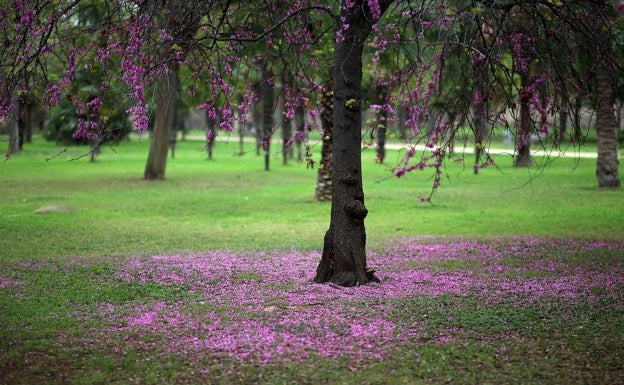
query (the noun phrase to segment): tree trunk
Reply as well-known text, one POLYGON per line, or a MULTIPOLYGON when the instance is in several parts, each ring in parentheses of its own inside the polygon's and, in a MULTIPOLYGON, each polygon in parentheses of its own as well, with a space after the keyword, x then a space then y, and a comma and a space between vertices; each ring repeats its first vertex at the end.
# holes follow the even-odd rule
POLYGON ((519 123, 516 139, 516 149, 517 153, 514 165, 518 167, 529 167, 533 164, 530 151, 531 129, 530 102, 531 96, 527 90, 530 85, 530 79, 528 74, 521 74, 521 84, 520 107, 520 125, 519 123))
MULTIPOLYGON (((376 151, 378 163, 383 163, 385 159, 386 150, 385 149, 387 128, 388 118, 387 120, 388 114, 386 109, 382 107, 378 113, 377 122, 378 122, 376 135, 377 141, 376 151)), ((387 103, 388 95, 387 86, 378 85, 376 88, 376 104, 383 106, 387 103)))
POLYGON ((178 103, 176 103, 173 110, 173 114, 172 125, 169 131, 169 146, 172 160, 175 158, 175 153, 177 142, 178 122, 180 118, 178 110, 178 103))
MULTIPOLYGON (((333 78, 334 100, 333 104, 334 120, 332 163, 332 187, 333 191, 330 226, 325 235, 322 256, 313 281, 320 283, 325 282, 343 286, 355 286, 378 280, 366 265, 366 235, 364 221, 368 212, 364 204, 364 196, 362 184, 361 149, 361 110, 362 52, 365 41, 372 29, 373 21, 365 1, 357 1, 355 5, 343 5, 340 16, 335 19, 336 31, 341 31, 343 38, 336 38, 334 46, 334 61, 333 78)), ((380 0, 379 5, 383 11, 391 2, 384 2, 380 0)))
POLYGON ((332 198, 332 151, 333 129, 333 105, 332 82, 329 81, 325 83, 321 100, 322 111, 321 116, 322 141, 321 158, 318 170, 317 181, 315 192, 315 200, 322 201, 330 201, 332 198))
POLYGON ((264 64, 262 71, 261 93, 262 105, 262 146, 264 153, 264 167, 267 172, 270 168, 270 147, 274 124, 274 119, 273 115, 274 111, 274 91, 273 86, 271 83, 271 79, 273 75, 267 64, 264 64))
POLYGON ((302 142, 308 138, 304 138, 305 134, 305 127, 304 108, 300 106, 296 109, 295 114, 296 130, 298 134, 295 139, 295 143, 297 151, 297 160, 300 164, 303 161, 302 142))
POLYGON ((616 123, 614 114, 612 109, 613 105, 613 96, 612 87, 608 72, 605 67, 599 64, 596 76, 596 118, 597 140, 598 153, 596 173, 598 184, 600 188, 615 188, 620 187, 621 183, 619 175, 619 165, 616 132, 616 123))
POLYGON ((170 64, 168 71, 160 75, 158 81, 158 90, 156 115, 154 127, 151 137, 150 149, 144 175, 144 179, 149 180, 165 179, 165 173, 170 134, 173 129, 175 113, 179 98, 179 76, 178 71, 179 67, 175 64, 170 64))
POLYGON ((23 150, 23 143, 31 141, 32 131, 32 99, 27 91, 18 98, 18 137, 19 135, 18 146, 19 150, 23 150))
POLYGON ((221 122, 221 114, 218 110, 214 118, 210 118, 210 114, 207 110, 206 115, 206 122, 207 126, 206 135, 206 147, 208 154, 208 159, 212 159, 217 134, 219 125, 221 122))
POLYGON ((292 147, 290 143, 290 139, 292 138, 292 119, 287 118, 283 114, 282 127, 282 155, 283 165, 287 165, 288 161, 288 158, 292 158, 293 151, 292 147))
POLYGON ((482 159, 485 149, 485 141, 490 132, 487 122, 488 114, 488 98, 489 70, 488 66, 485 60, 477 60, 473 65, 473 69, 475 77, 475 84, 474 82, 475 93, 473 96, 474 111, 473 124, 473 131, 475 139, 475 162, 473 170, 474 174, 478 174, 481 166, 482 159))
POLYGON ((8 145, 8 149, 5 157, 8 158, 12 155, 19 153, 20 149, 20 140, 19 129, 17 121, 13 122, 11 118, 8 125, 9 136, 8 145))

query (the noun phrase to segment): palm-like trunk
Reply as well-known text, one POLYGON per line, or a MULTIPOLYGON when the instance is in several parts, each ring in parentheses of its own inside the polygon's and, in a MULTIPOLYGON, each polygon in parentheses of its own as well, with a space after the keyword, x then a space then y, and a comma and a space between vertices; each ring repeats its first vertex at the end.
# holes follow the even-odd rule
POLYGON ((613 94, 612 87, 607 70, 601 64, 596 75, 596 116, 597 142, 598 152, 596 174, 599 187, 604 188, 613 188, 620 187, 621 183, 619 175, 619 165, 616 134, 616 120, 612 109, 613 94))

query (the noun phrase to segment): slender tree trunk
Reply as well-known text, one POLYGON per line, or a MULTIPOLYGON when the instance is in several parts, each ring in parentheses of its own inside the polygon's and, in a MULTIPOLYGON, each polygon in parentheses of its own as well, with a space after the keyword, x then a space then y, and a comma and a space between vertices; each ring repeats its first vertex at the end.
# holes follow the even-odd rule
POLYGON ((332 152, 333 130, 333 102, 332 81, 325 82, 321 102, 322 109, 321 118, 322 140, 321 158, 318 170, 316 187, 315 192, 315 200, 322 201, 330 201, 332 198, 332 152))
POLYGON ((452 158, 455 154, 454 150, 455 136, 455 121, 456 117, 455 112, 449 111, 447 113, 448 119, 446 127, 444 131, 444 141, 448 149, 447 157, 452 158))
POLYGON ((262 146, 264 154, 264 167, 267 172, 270 168, 270 150, 271 138, 273 133, 274 121, 273 112, 274 114, 274 90, 270 79, 274 76, 265 63, 262 70, 261 94, 262 104, 262 146))
POLYGON ((168 71, 160 75, 158 82, 158 90, 156 115, 154 127, 151 137, 150 149, 144 175, 144 179, 149 180, 165 179, 165 173, 170 133, 173 129, 175 112, 179 98, 179 81, 178 66, 175 64, 171 64, 168 71))
POLYGON ((295 142, 297 153, 297 160, 300 164, 303 160, 302 143, 307 138, 304 138, 305 132, 305 121, 304 116, 305 112, 303 107, 298 107, 295 112, 296 131, 299 133, 296 137, 295 142))
POLYGON ((514 165, 518 167, 528 167, 533 164, 530 151, 531 129, 530 102, 531 96, 527 90, 530 85, 530 79, 528 74, 521 74, 521 84, 520 107, 520 121, 516 138, 516 149, 517 153, 514 165))
POLYGON ((177 102, 173 110, 173 116, 172 125, 169 131, 169 145, 171 157, 173 160, 175 157, 175 152, 177 144, 177 133, 178 121, 180 118, 178 111, 177 102))
POLYGON ((19 153, 20 149, 20 138, 18 124, 17 122, 9 122, 8 127, 9 134, 8 147, 6 158, 9 158, 11 155, 19 153))
POLYGON ((217 112, 215 118, 211 118, 209 113, 207 110, 206 115, 206 122, 207 126, 206 135, 206 147, 208 154, 208 159, 212 159, 216 138, 218 131, 218 127, 221 122, 220 116, 220 112, 217 112))
POLYGON ((619 174, 619 165, 616 132, 616 123, 613 111, 613 94, 612 87, 608 72, 605 67, 600 64, 596 76, 596 118, 597 140, 598 153, 596 173, 598 184, 600 188, 616 188, 621 186, 619 174))
POLYGON ((406 125, 405 123, 407 119, 406 115, 406 111, 405 107, 401 105, 401 106, 398 107, 398 121, 399 119, 398 126, 398 136, 400 140, 404 140, 407 138, 406 129, 406 125))
POLYGON ((263 126, 262 117, 263 113, 262 106, 262 91, 263 93, 262 81, 254 83, 254 88, 255 92, 258 96, 259 101, 255 103, 252 109, 252 117, 253 125, 255 129, 256 149, 256 155, 260 156, 260 152, 262 147, 263 135, 263 126))
POLYGON ((32 131, 32 99, 28 93, 26 92, 18 98, 18 134, 19 138, 18 143, 19 150, 23 150, 23 143, 31 141, 32 131))
POLYGON ((292 157, 292 147, 289 142, 292 137, 292 119, 289 119, 284 116, 282 122, 282 157, 283 165, 287 165, 288 159, 292 157))
MULTIPOLYGON (((378 113, 378 123, 376 136, 377 140, 376 152, 377 156, 377 163, 383 163, 385 159, 386 149, 385 150, 387 127, 388 120, 387 118, 388 114, 386 109, 382 108, 378 113)), ((376 91, 376 103, 383 106, 387 103, 388 95, 387 87, 383 86, 377 86, 376 91)))
POLYGON ((484 62, 476 63, 475 74, 476 74, 475 85, 475 95, 473 96, 474 104, 474 117, 475 155, 475 166, 473 169, 474 174, 478 174, 485 146, 484 142, 487 135, 489 135, 489 130, 486 125, 487 121, 487 105, 486 86, 488 78, 487 67, 484 62))
MULTIPOLYGON (((362 184, 361 149, 361 110, 362 52, 364 43, 372 29, 372 18, 368 10, 367 2, 358 0, 354 6, 343 5, 340 17, 335 18, 336 28, 344 38, 336 38, 334 46, 334 62, 333 77, 334 101, 333 105, 334 119, 332 167, 332 202, 330 226, 325 235, 322 256, 314 278, 315 282, 327 282, 343 286, 355 286, 378 280, 372 270, 367 269, 366 256, 366 235, 364 221, 368 213, 364 203, 364 194, 362 184)), ((384 12, 391 2, 380 0, 378 4, 384 12)))

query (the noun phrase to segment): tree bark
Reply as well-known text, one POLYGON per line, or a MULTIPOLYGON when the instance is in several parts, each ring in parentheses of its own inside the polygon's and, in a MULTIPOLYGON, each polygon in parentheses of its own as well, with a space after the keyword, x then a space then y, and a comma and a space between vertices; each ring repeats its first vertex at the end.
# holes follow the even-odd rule
POLYGON ((307 138, 304 138, 305 134, 305 119, 304 114, 305 116, 304 107, 301 106, 296 109, 295 114, 296 130, 298 134, 295 139, 295 143, 297 151, 297 160, 300 164, 303 160, 302 143, 307 138))
POLYGON ((612 107, 613 107, 613 94, 612 87, 608 72, 605 67, 599 64, 596 76, 596 116, 597 144, 598 152, 596 173, 598 184, 600 188, 616 188, 621 186, 621 181, 619 175, 619 165, 616 132, 616 122, 612 107))
POLYGON ((150 149, 147 162, 144 173, 144 179, 149 180, 155 180, 164 179, 166 167, 170 133, 173 129, 175 113, 179 98, 179 76, 177 64, 170 64, 167 72, 160 75, 158 82, 158 90, 156 115, 154 127, 151 137, 150 149))
POLYGON ((9 136, 8 145, 8 149, 5 157, 8 158, 12 155, 20 152, 20 140, 19 129, 17 121, 10 121, 8 125, 9 136))
MULTIPOLYGON (((387 128, 388 120, 388 114, 386 109, 382 107, 382 108, 378 113, 377 121, 378 123, 376 132, 377 144, 376 148, 377 160, 378 163, 383 163, 385 159, 386 149, 385 150, 387 128)), ((388 92, 387 87, 382 85, 378 85, 375 90, 376 103, 383 106, 387 103, 388 99, 388 92)))
POLYGON ((321 102, 322 110, 321 117, 322 141, 321 158, 318 170, 316 187, 315 192, 315 200, 320 201, 330 201, 332 198, 332 152, 333 130, 333 100, 332 81, 325 82, 321 102))
POLYGON ((23 143, 31 141, 32 133, 32 107, 33 99, 27 91, 24 94, 18 97, 18 133, 19 139, 18 144, 19 150, 23 150, 23 143))
POLYGON ((528 74, 521 74, 520 116, 520 121, 516 137, 516 149, 517 153, 514 165, 517 167, 529 167, 533 164, 530 151, 531 130, 530 101, 532 95, 529 94, 527 90, 530 85, 530 79, 528 74))
POLYGON ((488 69, 484 61, 475 64, 474 72, 475 70, 475 94, 473 98, 474 102, 474 116, 473 120, 475 141, 475 166, 473 169, 474 175, 478 174, 484 152, 486 138, 489 134, 489 130, 487 126, 487 115, 488 111, 487 107, 487 95, 488 69))
POLYGON ((262 105, 262 146, 264 154, 264 167, 267 172, 270 168, 270 147, 274 124, 274 119, 273 115, 274 111, 274 91, 273 86, 271 83, 271 79, 273 75, 267 64, 265 63, 262 69, 261 93, 262 105))
POLYGON ((288 158, 292 158, 293 150, 290 141, 292 137, 292 119, 286 118, 283 114, 282 127, 282 161, 283 165, 287 165, 288 161, 288 158))
MULTIPOLYGON (((322 256, 313 281, 320 283, 326 282, 342 286, 356 286, 379 280, 367 267, 366 258, 366 235, 364 221, 368 213, 364 203, 364 194, 362 184, 361 149, 361 110, 362 52, 364 43, 372 29, 373 19, 368 9, 368 3, 362 0, 358 0, 354 5, 343 5, 340 16, 335 19, 335 25, 339 35, 335 40, 333 78, 334 99, 333 103, 334 121, 332 163, 332 186, 333 190, 330 225, 325 235, 322 256)), ((392 1, 379 0, 379 4, 383 13, 392 1)))

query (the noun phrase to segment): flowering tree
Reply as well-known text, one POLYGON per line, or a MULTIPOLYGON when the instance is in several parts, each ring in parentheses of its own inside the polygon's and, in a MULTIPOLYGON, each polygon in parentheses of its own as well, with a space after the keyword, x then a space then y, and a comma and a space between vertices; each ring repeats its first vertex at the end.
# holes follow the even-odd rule
MULTIPOLYGON (((577 139, 564 128, 552 124, 551 114, 568 112, 574 98, 591 96, 601 114, 599 139, 610 144, 612 107, 607 70, 621 69, 622 49, 617 38, 619 17, 613 4, 605 1, 577 0, 566 2, 554 0, 521 1, 349 0, 330 2, 319 0, 261 1, 254 5, 232 0, 206 0, 187 3, 175 0, 161 2, 76 0, 36 4, 15 0, 13 10, 3 10, 0 62, 0 119, 10 114, 20 89, 40 85, 50 105, 58 102, 79 68, 87 70, 97 65, 102 75, 101 93, 106 93, 115 80, 121 80, 129 91, 128 113, 139 131, 147 130, 150 86, 155 89, 157 107, 156 126, 145 178, 163 178, 169 129, 180 91, 178 70, 182 65, 188 68, 189 93, 204 89, 199 106, 212 119, 220 112, 219 128, 231 132, 236 119, 246 120, 245 114, 234 114, 234 104, 241 111, 250 111, 253 91, 237 89, 236 79, 245 63, 263 63, 266 69, 278 69, 288 81, 279 82, 268 70, 264 75, 263 83, 282 86, 286 119, 290 119, 319 88, 318 65, 310 51, 329 43, 333 46, 332 87, 333 91, 332 146, 332 203, 330 223, 324 238, 323 252, 314 281, 350 286, 379 281, 367 265, 364 197, 361 161, 363 92, 362 85, 363 62, 384 56, 387 70, 371 71, 376 85, 383 85, 385 95, 375 107, 386 116, 394 114, 393 104, 406 112, 407 150, 392 172, 399 177, 411 171, 432 171, 434 191, 442 181, 444 156, 452 150, 451 133, 463 128, 459 123, 468 122, 485 156, 476 161, 475 168, 487 166, 493 161, 487 154, 488 132, 483 127, 502 127, 515 132, 518 152, 526 143, 528 131, 538 126, 545 143, 560 145, 565 137, 577 139), (101 22, 79 30, 74 23, 76 12, 95 3, 103 4, 101 22), (577 56, 591 45, 600 53, 599 60, 590 64, 591 72, 581 71, 577 56), (51 60, 64 69, 55 80, 45 75, 51 60), (333 32, 313 21, 323 18, 333 20, 333 32), (532 28, 518 28, 518 20, 532 19, 532 28), (496 98, 496 110, 490 112, 487 105, 496 98), (78 44, 73 38, 78 33, 87 37, 78 44), (520 109, 515 125, 508 121, 520 109), (587 87, 588 79, 595 79, 595 87, 587 87), (264 48, 249 51, 250 44, 264 48), (456 77, 458 68, 466 73, 456 77), (596 35, 595 25, 603 26, 596 35), (254 51, 253 59, 245 56, 254 51)), ((86 100, 71 96, 78 112, 93 111, 80 121, 77 135, 97 136, 98 122, 89 118, 101 109, 101 98, 86 100)), ((617 177, 617 150, 605 152, 607 174, 617 177)), ((310 110, 310 121, 315 121, 319 111, 310 110)))

